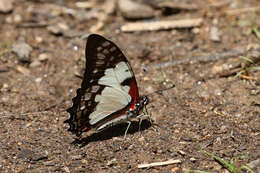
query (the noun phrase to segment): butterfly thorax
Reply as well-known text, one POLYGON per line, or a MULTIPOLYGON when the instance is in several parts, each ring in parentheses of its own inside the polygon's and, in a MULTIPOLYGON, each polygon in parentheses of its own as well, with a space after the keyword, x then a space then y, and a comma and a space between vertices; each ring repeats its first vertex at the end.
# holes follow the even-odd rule
POLYGON ((131 119, 137 117, 143 109, 149 102, 149 100, 147 96, 142 96, 141 98, 140 96, 140 101, 135 104, 134 109, 130 108, 128 112, 127 111, 128 117, 128 119, 131 119))

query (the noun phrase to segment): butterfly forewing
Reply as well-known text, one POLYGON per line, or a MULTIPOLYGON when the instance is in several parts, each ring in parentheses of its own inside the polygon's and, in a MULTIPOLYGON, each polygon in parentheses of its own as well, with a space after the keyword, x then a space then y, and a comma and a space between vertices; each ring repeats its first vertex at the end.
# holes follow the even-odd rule
POLYGON ((84 131, 88 131, 90 129, 106 126, 103 124, 109 124, 110 121, 125 114, 127 110, 134 107, 135 103, 139 102, 139 96, 137 84, 132 70, 126 58, 117 46, 112 42, 99 35, 93 34, 87 38, 86 53, 86 67, 82 83, 81 88, 77 89, 77 95, 72 99, 73 105, 67 110, 70 114, 70 118, 66 121, 70 126, 69 130, 79 135, 84 131))

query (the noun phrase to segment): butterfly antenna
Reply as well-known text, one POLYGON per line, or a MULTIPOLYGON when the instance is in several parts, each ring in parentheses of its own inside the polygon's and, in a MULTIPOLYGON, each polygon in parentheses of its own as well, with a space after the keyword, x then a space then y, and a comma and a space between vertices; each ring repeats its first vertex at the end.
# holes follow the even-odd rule
MULTIPOLYGON (((146 106, 146 104, 144 107, 145 111, 145 115, 140 116, 139 119, 139 132, 140 130, 142 121, 144 120, 142 119, 149 119, 149 120, 152 125, 154 124, 151 117, 148 113, 146 106)), ((175 86, 173 83, 171 87, 170 85, 170 87, 155 91, 151 93, 146 95, 147 97, 152 95, 156 93, 159 94, 166 90, 168 90, 174 88, 175 86)), ((157 125, 156 123, 155 125, 157 125)))
POLYGON ((146 96, 150 96, 156 93, 159 94, 160 94, 164 91, 171 89, 175 87, 174 83, 173 85, 167 88, 166 88, 159 90, 153 92, 146 95, 146 96))

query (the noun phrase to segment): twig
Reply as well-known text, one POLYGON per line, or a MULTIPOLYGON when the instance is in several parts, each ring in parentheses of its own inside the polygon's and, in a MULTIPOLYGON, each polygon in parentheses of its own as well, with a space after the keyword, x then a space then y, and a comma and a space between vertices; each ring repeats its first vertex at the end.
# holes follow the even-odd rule
POLYGON ((0 118, 5 118, 10 116, 1 116, 0 118))
POLYGON ((190 4, 188 4, 179 2, 178 3, 170 1, 163 1, 157 5, 161 8, 166 8, 178 10, 187 10, 185 11, 191 10, 189 11, 193 10, 197 10, 199 9, 197 5, 193 4, 188 3, 190 4))
POLYGON ((159 166, 167 165, 172 164, 181 163, 181 159, 180 161, 179 159, 175 160, 172 159, 167 161, 161 162, 156 162, 148 164, 140 164, 139 163, 138 168, 145 168, 159 166))
POLYGON ((260 6, 256 6, 258 7, 253 7, 243 8, 239 9, 229 10, 225 12, 227 15, 238 15, 242 13, 249 12, 259 11, 258 10, 260 11, 260 6))
POLYGON ((218 8, 220 8, 224 6, 228 6, 232 1, 233 0, 222 0, 220 1, 215 1, 212 3, 211 3, 209 7, 218 8))
MULTIPOLYGON (((171 66, 175 66, 181 64, 192 64, 200 62, 204 62, 215 61, 222 59, 226 59, 230 58, 237 57, 244 55, 245 52, 249 50, 246 48, 238 48, 236 49, 225 52, 212 54, 199 56, 195 56, 190 58, 186 58, 174 61, 167 62, 163 63, 156 64, 151 66, 147 66, 143 68, 146 70, 151 70, 155 69, 164 68, 171 66)), ((255 47, 257 48, 253 48, 248 52, 255 51, 260 53, 260 47, 255 47)))
POLYGON ((226 77, 224 78, 229 77, 235 75, 239 72, 241 71, 241 64, 237 65, 230 69, 222 71, 223 72, 217 73, 217 76, 222 77, 226 77))
POLYGON ((43 22, 41 23, 37 23, 32 22, 28 23, 24 23, 17 25, 18 27, 25 28, 38 28, 47 27, 48 25, 48 24, 43 22))
POLYGON ((144 31, 148 31, 163 30, 177 28, 187 28, 196 27, 201 25, 203 20, 202 18, 198 18, 196 19, 188 19, 178 20, 164 21, 146 22, 138 22, 128 23, 122 26, 121 29, 124 32, 144 31))
POLYGON ((0 118, 3 118, 8 117, 15 114, 26 115, 28 115, 33 114, 31 115, 36 114, 38 114, 43 113, 41 114, 45 113, 49 113, 52 111, 39 111, 37 112, 20 113, 6 113, 0 112, 0 115, 4 115, 6 116, 1 116, 0 118))
MULTIPOLYGON (((47 110, 45 111, 40 111, 34 112, 20 113, 8 113, 0 112, 0 114, 0 118, 6 118, 11 116, 15 114, 24 115, 29 115, 42 114, 49 113, 53 113, 54 111, 47 110), (1 116, 1 115, 5 115, 3 116, 1 116)), ((59 112, 64 112, 67 110, 62 110, 59 112)))
POLYGON ((249 76, 243 75, 238 76, 243 79, 252 80, 259 80, 257 78, 249 76))

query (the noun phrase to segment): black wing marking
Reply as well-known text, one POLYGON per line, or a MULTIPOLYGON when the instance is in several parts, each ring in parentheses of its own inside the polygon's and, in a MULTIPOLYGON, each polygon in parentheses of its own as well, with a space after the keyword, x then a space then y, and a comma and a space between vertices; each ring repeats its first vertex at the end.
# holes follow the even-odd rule
MULTIPOLYGON (((128 63, 126 58, 118 47, 112 42, 99 35, 93 34, 88 37, 85 51, 86 59, 86 67, 82 83, 81 88, 77 89, 77 95, 72 99, 73 103, 72 107, 71 107, 66 111, 71 114, 69 119, 64 122, 69 123, 70 127, 68 130, 76 134, 76 135, 80 135, 83 131, 87 131, 94 127, 89 124, 89 116, 95 109, 98 103, 95 100, 95 95, 100 94, 105 87, 104 85, 99 85, 97 80, 104 76, 105 69, 110 68, 114 68, 116 64, 122 61, 128 63)), ((136 83, 134 75, 132 71, 131 67, 129 67, 133 75, 133 79, 136 83)), ((124 82, 124 85, 130 85, 130 81, 128 82, 124 82)))

